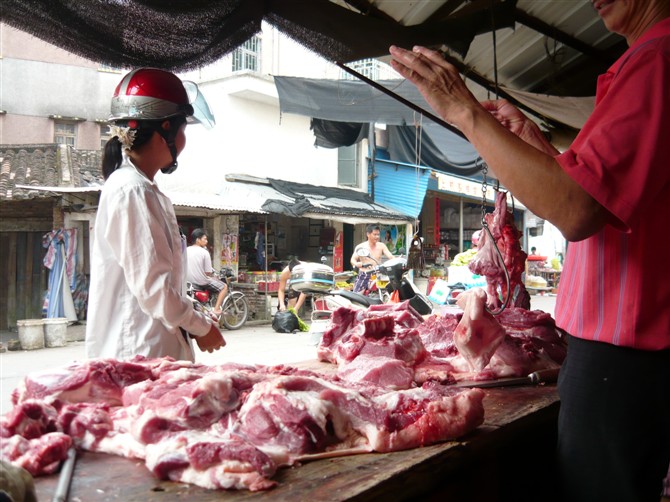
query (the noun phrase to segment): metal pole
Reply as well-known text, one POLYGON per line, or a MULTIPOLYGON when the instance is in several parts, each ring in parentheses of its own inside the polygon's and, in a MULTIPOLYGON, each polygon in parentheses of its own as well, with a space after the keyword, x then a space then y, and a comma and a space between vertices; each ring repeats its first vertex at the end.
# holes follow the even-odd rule
POLYGON ((269 292, 268 281, 268 230, 267 213, 264 217, 264 244, 265 248, 264 253, 264 262, 265 284, 265 302, 266 314, 269 318, 272 309, 268 307, 268 296, 269 292))

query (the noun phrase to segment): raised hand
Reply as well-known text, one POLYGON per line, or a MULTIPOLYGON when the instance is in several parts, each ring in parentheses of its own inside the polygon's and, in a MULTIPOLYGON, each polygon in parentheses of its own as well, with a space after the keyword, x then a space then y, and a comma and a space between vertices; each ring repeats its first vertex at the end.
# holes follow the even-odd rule
POLYGON ((391 66, 404 77, 415 84, 430 106, 446 121, 454 124, 458 127, 462 121, 466 120, 469 108, 479 106, 476 99, 466 86, 464 81, 456 67, 447 62, 440 53, 420 46, 415 46, 412 51, 400 48, 392 45, 389 50, 392 57, 391 66))

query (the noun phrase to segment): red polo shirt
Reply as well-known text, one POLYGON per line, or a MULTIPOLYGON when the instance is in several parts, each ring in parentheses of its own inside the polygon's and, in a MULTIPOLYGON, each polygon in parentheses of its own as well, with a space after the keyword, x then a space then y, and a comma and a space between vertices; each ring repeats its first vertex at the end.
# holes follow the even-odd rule
POLYGON ((557 324, 575 337, 649 350, 670 349, 670 18, 652 26, 598 81, 595 109, 570 148, 556 159, 565 172, 614 215, 616 220, 588 239, 569 244, 556 307, 557 324))

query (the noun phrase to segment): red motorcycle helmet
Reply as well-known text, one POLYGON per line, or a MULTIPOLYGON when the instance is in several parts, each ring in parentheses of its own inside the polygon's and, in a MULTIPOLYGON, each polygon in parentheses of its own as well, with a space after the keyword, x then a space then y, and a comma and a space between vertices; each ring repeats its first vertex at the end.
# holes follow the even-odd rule
POLYGON ((137 120, 156 120, 165 119, 179 115, 184 115, 189 122, 201 123, 207 127, 212 127, 215 121, 207 103, 195 83, 188 81, 182 82, 177 76, 170 72, 153 68, 140 68, 126 74, 116 88, 112 98, 110 122, 137 120))

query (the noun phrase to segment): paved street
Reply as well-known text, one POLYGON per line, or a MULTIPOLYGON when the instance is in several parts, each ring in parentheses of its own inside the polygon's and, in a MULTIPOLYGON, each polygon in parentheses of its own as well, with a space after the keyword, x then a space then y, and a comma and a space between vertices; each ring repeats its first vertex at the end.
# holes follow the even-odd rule
MULTIPOLYGON (((255 326, 246 326, 237 331, 225 331, 224 336, 227 342, 227 346, 212 354, 196 351, 196 361, 208 364, 219 364, 225 362, 234 362, 250 364, 287 364, 316 358, 316 348, 309 333, 281 334, 274 331, 269 323, 255 326)), ((0 414, 7 412, 11 406, 11 393, 24 376, 32 372, 61 366, 76 361, 82 361, 85 357, 83 341, 85 326, 80 324, 67 327, 67 340, 79 340, 68 342, 65 347, 49 348, 27 351, 22 350, 0 353, 0 414)), ((555 300, 554 296, 533 295, 531 299, 531 308, 545 311, 553 315, 555 300)), ((18 338, 16 333, 1 332, 0 337, 5 344, 10 338, 18 338)))

